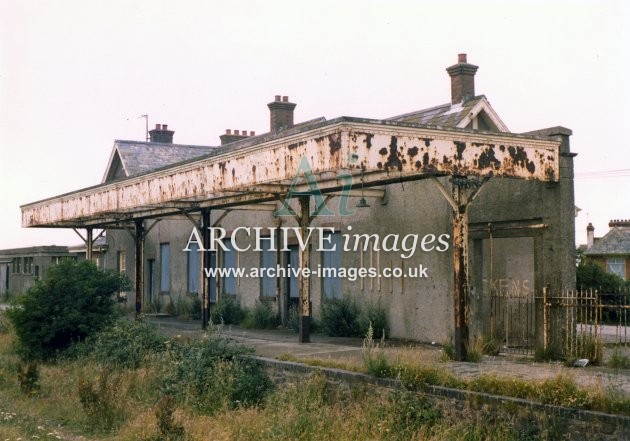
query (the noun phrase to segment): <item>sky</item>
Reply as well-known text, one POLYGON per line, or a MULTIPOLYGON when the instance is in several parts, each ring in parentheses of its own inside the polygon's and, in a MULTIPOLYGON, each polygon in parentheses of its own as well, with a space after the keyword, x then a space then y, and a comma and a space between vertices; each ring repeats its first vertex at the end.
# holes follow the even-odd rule
POLYGON ((295 122, 320 117, 349 116, 383 118, 450 102, 450 80, 444 68, 456 63, 458 53, 468 53, 468 62, 480 66, 475 79, 476 94, 484 94, 511 131, 516 133, 560 125, 572 129, 571 150, 579 155, 575 159, 575 202, 581 210, 576 220, 576 244, 585 243, 587 222, 594 223, 596 237, 606 233, 609 220, 630 218, 630 142, 625 134, 630 120, 630 37, 630 8, 621 1, 342 1, 296 1, 106 0, 0 0, 0 249, 37 245, 72 245, 82 242, 70 229, 21 229, 20 205, 101 183, 115 139, 145 140, 145 120, 138 116, 148 113, 149 125, 166 124, 175 132, 175 143, 217 146, 226 128, 268 132, 269 117, 266 105, 276 95, 288 95, 296 105, 295 122))

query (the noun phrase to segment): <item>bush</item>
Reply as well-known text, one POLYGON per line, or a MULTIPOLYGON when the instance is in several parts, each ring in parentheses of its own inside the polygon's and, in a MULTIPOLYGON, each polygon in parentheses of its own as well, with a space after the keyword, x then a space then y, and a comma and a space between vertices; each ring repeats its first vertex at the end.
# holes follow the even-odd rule
POLYGON ((128 279, 112 271, 100 271, 93 262, 87 261, 76 262, 72 260, 65 260, 48 270, 45 279, 37 281, 24 296, 17 298, 7 313, 18 338, 18 350, 23 359, 37 359, 46 360, 52 358, 69 347, 72 343, 80 341, 101 329, 114 318, 114 301, 111 296, 120 290, 128 289, 128 279))
POLYGON ((360 311, 354 300, 346 297, 339 299, 328 299, 323 302, 321 309, 321 326, 323 333, 330 336, 343 337, 357 337, 362 336, 361 328, 358 319, 360 311))
POLYGON ((112 325, 89 337, 82 343, 73 348, 70 355, 88 356, 98 363, 113 368, 121 368, 136 369, 141 366, 146 357, 165 350, 165 338, 160 335, 156 325, 141 317, 134 321, 120 319, 112 325))
POLYGON ((269 303, 263 302, 257 302, 253 309, 248 311, 241 325, 246 328, 263 329, 274 329, 277 325, 277 318, 269 303))
MULTIPOLYGON (((297 305, 290 305, 288 312, 288 317, 286 327, 296 333, 300 332, 299 331, 299 324, 300 316, 299 311, 297 305)), ((311 333, 318 332, 318 323, 311 315, 310 320, 309 328, 311 333)))
POLYGON ((243 320, 245 316, 245 312, 234 298, 225 296, 220 298, 218 302, 211 308, 210 317, 213 324, 240 324, 243 320))
POLYGON ((171 395, 199 410, 211 414, 223 408, 233 408, 241 406, 251 406, 260 404, 272 387, 272 383, 262 367, 253 358, 247 357, 253 350, 232 344, 228 340, 218 337, 210 337, 185 345, 174 345, 170 354, 172 358, 166 365, 167 369, 163 376, 163 393, 171 395))

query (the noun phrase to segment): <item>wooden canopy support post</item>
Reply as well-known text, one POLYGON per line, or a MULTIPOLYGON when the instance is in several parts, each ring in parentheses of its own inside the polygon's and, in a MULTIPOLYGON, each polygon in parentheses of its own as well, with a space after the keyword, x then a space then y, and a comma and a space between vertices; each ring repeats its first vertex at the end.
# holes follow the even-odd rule
POLYGON ((310 195, 303 195, 298 197, 301 211, 299 222, 302 249, 300 250, 299 259, 300 271, 298 276, 299 286, 299 307, 300 311, 299 322, 299 343, 310 343, 310 318, 311 314, 310 295, 310 273, 308 278, 305 273, 310 270, 309 265, 310 244, 306 242, 309 236, 308 229, 311 220, 310 213, 310 195))
POLYGON ((144 242, 145 238, 144 223, 144 219, 137 219, 134 221, 135 225, 134 243, 135 241, 135 309, 136 319, 142 310, 144 291, 144 242))
POLYGON ((449 192, 438 178, 432 176, 432 180, 453 210, 453 262, 454 284, 453 296, 454 306, 454 340, 455 358, 458 362, 466 359, 469 342, 469 321, 468 298, 469 294, 468 271, 468 206, 478 195, 483 186, 490 178, 486 177, 479 179, 470 179, 466 176, 452 176, 451 181, 451 191, 449 192))
POLYGON ((85 244, 86 242, 86 260, 91 261, 93 260, 93 247, 94 243, 93 234, 93 229, 90 227, 88 227, 86 233, 86 239, 85 244))
POLYGON ((455 329, 454 336, 455 356, 456 360, 464 360, 466 357, 469 338, 467 314, 468 292, 467 256, 468 244, 468 230, 467 199, 463 193, 461 186, 454 183, 452 189, 453 199, 457 208, 453 214, 453 257, 454 279, 454 319, 455 329))
MULTIPOLYGON (((211 255, 209 250, 210 246, 210 225, 211 214, 210 209, 203 209, 201 213, 201 222, 203 247, 206 251, 202 252, 202 271, 205 271, 205 268, 210 268, 211 264, 211 255)), ((209 323, 210 313, 210 298, 211 280, 209 277, 205 277, 201 284, 202 296, 202 309, 201 313, 202 323, 202 329, 207 329, 209 323)))

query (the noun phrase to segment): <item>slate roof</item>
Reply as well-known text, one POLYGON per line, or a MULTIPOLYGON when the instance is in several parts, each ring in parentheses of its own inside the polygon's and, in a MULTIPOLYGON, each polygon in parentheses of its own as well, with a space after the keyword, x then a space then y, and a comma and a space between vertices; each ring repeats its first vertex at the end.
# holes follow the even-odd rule
POLYGON ((608 232, 608 233, 595 242, 591 248, 585 251, 584 255, 630 255, 630 228, 626 227, 612 227, 608 232))
POLYGON ((387 120, 394 121, 428 125, 450 127, 457 127, 478 103, 486 98, 481 95, 468 100, 464 103, 453 106, 449 103, 430 108, 408 113, 390 118, 387 120))
POLYGON ((210 152, 217 147, 173 144, 116 140, 116 147, 126 173, 127 177, 131 177, 177 163, 202 156, 210 152))

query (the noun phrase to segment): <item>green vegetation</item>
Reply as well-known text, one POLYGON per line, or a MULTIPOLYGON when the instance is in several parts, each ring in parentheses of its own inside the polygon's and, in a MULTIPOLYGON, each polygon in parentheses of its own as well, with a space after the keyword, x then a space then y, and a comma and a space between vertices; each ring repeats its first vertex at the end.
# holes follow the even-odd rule
POLYGON ((228 325, 232 324, 236 325, 241 323, 245 317, 245 312, 241 307, 237 300, 231 297, 222 296, 219 300, 211 309, 210 318, 213 324, 223 324, 228 325))
POLYGON ((257 302, 252 309, 248 310, 241 324, 244 328, 265 329, 275 329, 278 323, 276 314, 272 309, 269 303, 265 302, 257 302))
POLYGON ((630 369, 630 358, 626 355, 621 353, 617 347, 614 351, 610 357, 607 364, 608 367, 616 369, 630 369))
POLYGON ((321 329, 323 333, 330 336, 347 337, 360 337, 366 335, 371 324, 373 330, 373 334, 376 338, 380 338, 389 334, 389 328, 385 311, 380 302, 372 303, 367 303, 363 309, 350 297, 347 296, 339 299, 328 299, 323 302, 321 310, 321 329))
POLYGON ((114 316, 114 305, 113 294, 128 287, 128 280, 114 272, 99 270, 93 262, 86 261, 76 262, 72 260, 65 260, 50 268, 43 280, 38 280, 35 285, 28 290, 26 294, 17 298, 7 313, 17 335, 20 355, 24 360, 47 360, 55 357, 67 349, 73 343, 81 341, 111 322, 114 316))

